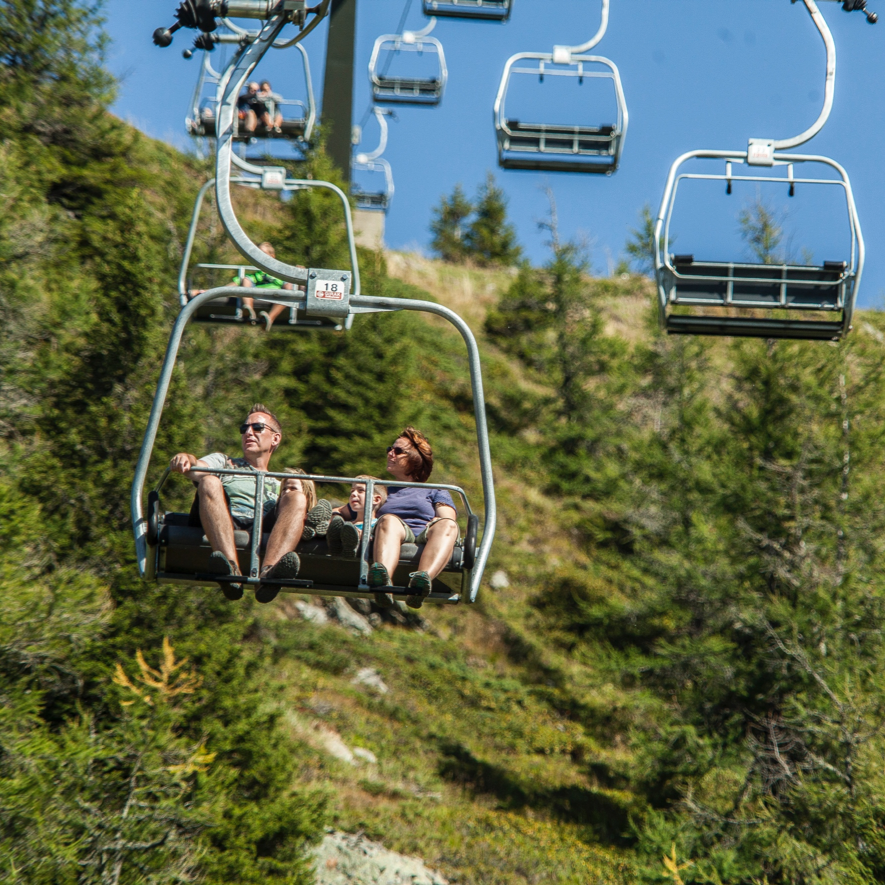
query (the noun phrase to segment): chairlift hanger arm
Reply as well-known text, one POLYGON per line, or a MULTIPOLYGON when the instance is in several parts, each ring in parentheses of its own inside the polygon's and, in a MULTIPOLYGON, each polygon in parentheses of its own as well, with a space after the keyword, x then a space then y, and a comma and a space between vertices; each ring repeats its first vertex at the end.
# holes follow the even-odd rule
POLYGON ((571 56, 588 52, 600 42, 606 32, 608 25, 610 0, 602 0, 601 22, 597 33, 586 43, 574 46, 554 46, 554 62, 568 64, 571 56))
MULTIPOLYGON (((223 226, 238 250, 248 261, 271 275, 289 282, 305 284, 308 278, 308 271, 280 261, 265 254, 248 236, 237 219, 232 203, 230 188, 232 163, 238 160, 233 150, 236 115, 236 101, 247 79, 287 22, 286 15, 277 15, 267 21, 255 41, 243 46, 235 56, 219 86, 217 104, 218 114, 216 160, 216 203, 223 226)), ((310 25, 302 32, 302 36, 318 23, 332 0, 323 0, 321 11, 310 25)))
MULTIPOLYGON (((170 28, 157 28, 152 35, 155 46, 166 47, 171 45, 174 33, 182 27, 200 30, 204 36, 214 31, 218 26, 217 20, 232 17, 267 20, 281 15, 286 23, 292 22, 303 32, 298 36, 302 38, 325 16, 330 0, 323 0, 316 6, 308 7, 306 0, 181 0, 175 14, 177 21, 170 28), (305 28, 307 14, 316 16, 310 25, 305 28)), ((196 47, 211 49, 211 45, 196 47)))

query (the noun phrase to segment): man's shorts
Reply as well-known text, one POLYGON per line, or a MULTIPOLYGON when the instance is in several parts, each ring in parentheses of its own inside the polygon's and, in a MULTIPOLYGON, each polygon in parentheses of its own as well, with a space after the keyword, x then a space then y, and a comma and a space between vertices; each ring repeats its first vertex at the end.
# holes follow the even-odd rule
MULTIPOLYGON (((417 537, 411 527, 399 517, 394 515, 400 522, 403 527, 405 532, 404 543, 426 544, 427 540, 428 530, 437 523, 447 519, 457 524, 455 520, 448 517, 436 517, 429 521, 421 532, 417 537)), ((460 542, 460 530, 456 542, 456 547, 460 542)))
MULTIPOLYGON (((225 491, 225 498, 234 528, 251 533, 253 528, 253 519, 240 517, 230 511, 230 499, 225 491)), ((199 510, 199 495, 196 494, 191 507, 187 525, 202 528, 199 510)), ((272 531, 277 518, 277 504, 273 508, 266 511, 262 523, 262 533, 268 533, 272 531)))

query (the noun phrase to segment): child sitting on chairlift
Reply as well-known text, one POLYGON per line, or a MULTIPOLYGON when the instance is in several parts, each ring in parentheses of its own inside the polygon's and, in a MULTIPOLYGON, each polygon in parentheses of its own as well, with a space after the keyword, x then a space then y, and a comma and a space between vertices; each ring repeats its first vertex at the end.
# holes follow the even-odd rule
MULTIPOLYGON (((365 518, 366 488, 365 483, 353 483, 349 502, 334 511, 326 535, 329 552, 333 555, 355 558, 359 550, 365 518)), ((374 527, 378 520, 373 516, 377 510, 387 499, 387 488, 376 477, 367 475, 358 475, 356 479, 370 479, 374 480, 370 528, 374 527)))

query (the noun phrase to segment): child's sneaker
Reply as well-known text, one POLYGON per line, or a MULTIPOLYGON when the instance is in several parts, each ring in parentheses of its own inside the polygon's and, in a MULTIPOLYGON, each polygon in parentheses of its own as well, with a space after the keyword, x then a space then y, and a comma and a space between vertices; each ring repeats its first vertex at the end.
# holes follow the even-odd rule
POLYGON ((348 558, 356 558, 360 547, 361 539, 361 531, 352 523, 344 522, 340 529, 340 544, 343 555, 348 558))
POLYGON ((422 606, 425 598, 430 594, 432 586, 432 581, 426 571, 417 571, 410 574, 408 588, 416 592, 406 597, 406 605, 412 608, 418 609, 422 606))
POLYGON ((302 535, 302 540, 310 540, 316 537, 326 535, 329 527, 332 516, 332 506, 327 500, 321 499, 309 512, 306 517, 302 535))
POLYGON ((335 556, 342 556, 341 529, 345 524, 345 520, 338 514, 334 514, 331 519, 326 535, 326 540, 329 552, 335 556))

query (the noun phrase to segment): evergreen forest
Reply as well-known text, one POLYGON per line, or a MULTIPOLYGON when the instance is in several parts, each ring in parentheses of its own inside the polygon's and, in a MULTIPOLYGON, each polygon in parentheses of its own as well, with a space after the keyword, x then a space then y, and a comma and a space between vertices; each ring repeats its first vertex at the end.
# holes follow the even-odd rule
MULTIPOLYGON (((260 885, 316 881, 310 853, 329 829, 363 834, 428 865, 458 885, 679 885, 871 885, 885 880, 885 392, 885 318, 863 311, 840 344, 670 337, 658 332, 651 280, 622 266, 612 278, 593 277, 581 245, 561 241, 551 217, 549 259, 541 268, 521 261, 515 241, 494 242, 501 196, 490 177, 473 206, 463 193, 442 205, 470 237, 438 228, 448 262, 360 250, 364 292, 441 301, 465 316, 481 343, 500 527, 477 605, 387 612, 283 594, 271 605, 227 601, 217 589, 149 585, 138 578, 129 519, 129 489, 165 347, 178 307, 176 280, 194 199, 211 167, 138 132, 109 113, 115 85, 104 69, 99 8, 85 0, 5 0, 0 6, 0 304, 0 813, 0 882, 21 885, 260 885)), ((192 326, 185 338, 148 477, 152 485, 174 452, 238 451, 238 424, 254 401, 273 407, 285 430, 276 464, 333 474, 383 473, 383 451, 406 423, 425 430, 438 456, 433 478, 463 485, 481 511, 472 400, 463 341, 442 321, 391 313, 357 318, 349 334, 267 334, 260 328, 192 326)), ((325 196, 243 193, 236 205, 253 240, 275 242, 279 257, 318 267, 347 267, 346 238, 325 196)), ((238 260, 212 211, 204 214, 196 244, 200 262, 238 260)), ((341 179, 319 145, 294 172, 332 181, 341 179)), ((173 502, 186 509, 193 490, 173 482, 173 502)))

